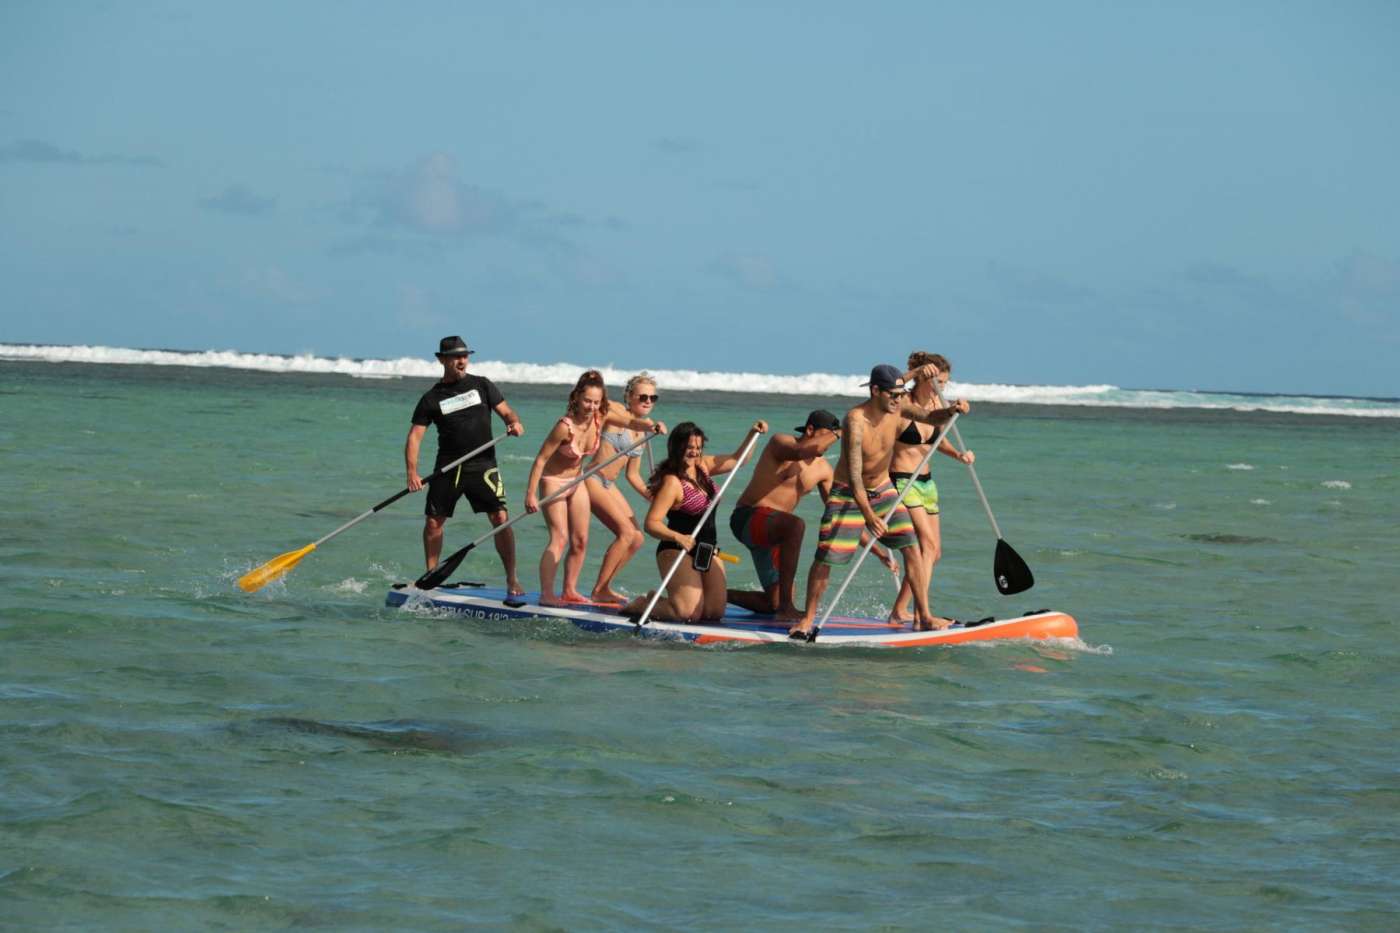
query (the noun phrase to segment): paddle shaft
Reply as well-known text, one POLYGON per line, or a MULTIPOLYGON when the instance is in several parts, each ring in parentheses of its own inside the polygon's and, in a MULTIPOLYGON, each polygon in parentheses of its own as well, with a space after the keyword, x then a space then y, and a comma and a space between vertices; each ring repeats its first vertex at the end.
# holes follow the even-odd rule
MULTIPOLYGON (((817 634, 833 612, 835 607, 854 578, 860 565, 879 539, 871 533, 869 540, 859 553, 852 568, 809 635, 808 641, 815 640, 817 634)), ((918 476, 929 461, 943 439, 960 415, 956 411, 942 429, 937 432, 928 452, 912 472, 912 476, 918 476)), ((904 494, 900 492, 882 518, 886 523, 904 499, 904 494)))
MULTIPOLYGON (((535 513, 524 512, 497 526, 473 540, 443 561, 437 567, 423 575, 414 585, 421 589, 432 589, 445 580, 456 568, 472 549, 530 515, 535 513), (436 576, 438 581, 425 586, 424 582, 436 576)), ((649 440, 650 432, 645 432, 643 437, 619 451, 612 456, 588 469, 539 502, 540 508, 562 496, 572 488, 649 440)))
MULTIPOLYGON (((756 442, 761 435, 755 432, 743 449, 733 469, 712 498, 696 526, 697 533, 702 529, 714 511, 725 492, 743 465, 756 442)), ((676 559, 664 577, 636 624, 639 628, 648 622, 650 615, 665 589, 685 558, 688 552, 681 548, 676 559)))
MULTIPOLYGON (((412 492, 410 488, 406 487, 387 499, 385 499, 368 510, 313 543, 312 547, 315 548, 373 515, 412 492)), ((468 460, 482 453, 506 438, 509 434, 501 434, 453 461, 435 470, 427 477, 422 480, 425 485, 468 460)))
MULTIPOLYGON (((998 539, 1003 537, 975 469, 972 463, 965 463, 968 469, 976 491, 986 514, 998 539)), ((963 441, 957 429, 954 425, 951 430, 957 447, 966 452, 966 445, 963 441)), ((934 380, 934 392, 940 403, 947 405, 934 380)))

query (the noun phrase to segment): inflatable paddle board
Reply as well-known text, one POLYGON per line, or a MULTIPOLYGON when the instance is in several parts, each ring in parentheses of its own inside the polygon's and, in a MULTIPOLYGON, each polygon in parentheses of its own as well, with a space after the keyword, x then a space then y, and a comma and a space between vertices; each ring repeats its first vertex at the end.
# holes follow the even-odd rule
MULTIPOLYGON (((729 605, 723 620, 693 624, 653 621, 639 627, 617 607, 603 604, 539 605, 537 592, 510 598, 503 588, 471 583, 449 583, 430 590, 418 590, 411 584, 395 584, 387 594, 386 607, 411 610, 449 610, 471 618, 487 620, 519 620, 562 619, 590 632, 628 631, 646 636, 682 640, 698 644, 733 643, 788 643, 788 623, 775 621, 772 617, 729 605)), ((825 647, 880 647, 901 648, 1008 639, 1040 640, 1077 637, 1077 621, 1063 612, 1038 610, 1012 618, 961 622, 939 631, 914 631, 910 623, 892 624, 880 619, 832 615, 813 644, 825 647)))

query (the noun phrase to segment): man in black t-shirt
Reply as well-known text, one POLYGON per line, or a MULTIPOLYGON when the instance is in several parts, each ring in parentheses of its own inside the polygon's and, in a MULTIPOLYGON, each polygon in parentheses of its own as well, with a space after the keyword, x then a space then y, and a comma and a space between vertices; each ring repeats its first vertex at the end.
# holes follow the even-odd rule
MULTIPOLYGON (((467 372, 471 352, 460 336, 443 337, 436 357, 443 366, 443 378, 422 396, 413 413, 405 447, 405 459, 409 489, 416 492, 424 486, 416 468, 420 445, 429 423, 439 430, 435 470, 490 440, 492 410, 505 421, 508 435, 521 436, 525 431, 522 423, 491 380, 467 372)), ((466 496, 475 513, 486 513, 493 526, 500 526, 509 520, 504 486, 491 448, 429 482, 423 539, 427 570, 437 567, 443 540, 443 524, 453 515, 458 498, 466 496)), ((508 591, 517 595, 524 592, 516 573, 513 529, 507 528, 493 537, 505 571, 508 591)))

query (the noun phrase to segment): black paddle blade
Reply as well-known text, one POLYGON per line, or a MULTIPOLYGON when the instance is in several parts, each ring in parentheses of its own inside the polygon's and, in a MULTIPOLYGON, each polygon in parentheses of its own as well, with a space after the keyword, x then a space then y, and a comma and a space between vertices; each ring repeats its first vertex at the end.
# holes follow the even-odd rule
POLYGON ((470 544, 451 555, 432 570, 427 572, 415 581, 415 587, 421 590, 433 589, 445 582, 457 569, 474 545, 470 544))
POLYGON ((1034 578, 1029 568, 1024 561, 1004 539, 998 538, 994 560, 994 576, 997 588, 1002 595, 1012 595, 1030 589, 1034 584, 1034 578))

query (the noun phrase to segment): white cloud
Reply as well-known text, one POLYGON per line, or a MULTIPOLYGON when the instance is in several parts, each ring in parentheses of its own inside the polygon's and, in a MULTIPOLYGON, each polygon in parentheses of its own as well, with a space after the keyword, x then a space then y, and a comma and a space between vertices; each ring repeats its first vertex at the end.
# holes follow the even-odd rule
POLYGON ((278 265, 268 265, 257 267, 249 267, 244 270, 241 280, 243 286, 259 297, 290 305, 302 305, 311 303, 319 299, 320 295, 317 291, 296 280, 278 265))
POLYGON ((40 140, 24 139, 0 147, 0 162, 50 164, 87 165, 125 165, 163 167, 164 163, 155 157, 108 154, 89 156, 73 150, 67 150, 40 140))
POLYGON ((741 287, 756 290, 767 290, 779 287, 784 282, 775 265, 769 257, 753 253, 731 253, 718 257, 705 267, 707 271, 741 287))
POLYGON ((218 195, 202 199, 198 203, 206 209, 223 213, 250 216, 266 214, 272 211, 276 205, 276 199, 259 196, 242 184, 231 184, 218 195))
POLYGON ((455 160, 445 153, 433 153, 421 159, 407 170, 380 178, 362 200, 373 210, 375 222, 381 226, 396 227, 434 236, 457 236, 506 232, 518 224, 524 209, 501 195, 461 182, 455 160))

